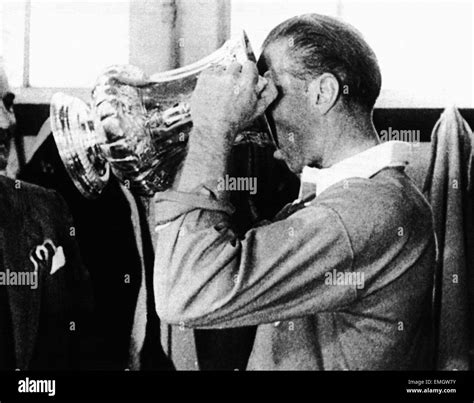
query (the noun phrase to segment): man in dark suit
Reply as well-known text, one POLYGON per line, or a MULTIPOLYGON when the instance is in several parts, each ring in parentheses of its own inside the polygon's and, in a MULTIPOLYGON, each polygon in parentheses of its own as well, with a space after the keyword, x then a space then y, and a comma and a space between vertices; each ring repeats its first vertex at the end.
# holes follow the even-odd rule
POLYGON ((90 330, 86 322, 91 309, 91 298, 89 276, 81 261, 75 238, 75 229, 64 201, 56 192, 0 176, 0 369, 70 369, 79 367, 78 355, 86 353, 90 330))
MULTIPOLYGON (((20 179, 57 191, 66 201, 76 226, 76 237, 84 264, 87 268, 91 278, 94 306, 89 318, 94 331, 93 336, 94 353, 90 356, 81 358, 81 368, 97 370, 123 370, 129 367, 129 350, 134 316, 138 293, 143 276, 152 275, 153 259, 153 251, 149 259, 146 250, 153 247, 144 233, 141 237, 144 256, 147 269, 142 273, 141 260, 132 220, 131 206, 117 180, 112 177, 100 197, 95 200, 85 199, 70 179, 60 158, 48 121, 46 121, 37 135, 37 143, 19 174, 20 179)), ((141 369, 169 369, 173 367, 162 351, 159 333, 160 325, 154 307, 154 302, 146 300, 153 306, 149 311, 147 335, 146 341, 140 355, 143 361, 141 365, 141 369)), ((45 118, 49 110, 45 109, 45 118)))
POLYGON ((11 142, 16 124, 14 109, 14 95, 9 90, 8 81, 1 65, 0 67, 0 369, 71 369, 86 365, 92 353, 92 328, 88 325, 92 304, 89 276, 81 261, 75 237, 76 231, 65 202, 56 192, 5 177, 11 142))

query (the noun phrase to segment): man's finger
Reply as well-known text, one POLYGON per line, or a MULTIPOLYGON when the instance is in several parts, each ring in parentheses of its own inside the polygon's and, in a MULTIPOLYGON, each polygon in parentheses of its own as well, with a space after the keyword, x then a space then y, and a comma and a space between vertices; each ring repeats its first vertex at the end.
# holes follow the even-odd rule
POLYGON ((120 121, 115 117, 109 117, 105 119, 101 122, 101 123, 103 130, 107 133, 107 137, 110 138, 114 139, 116 137, 123 137, 123 131, 121 127, 120 121))
POLYGON ((259 77, 258 71, 255 63, 248 60, 247 60, 242 63, 242 71, 241 75, 243 80, 245 81, 249 81, 252 85, 257 85, 259 77))
POLYGON ((272 80, 268 80, 266 85, 264 89, 260 95, 260 99, 262 99, 268 105, 269 105, 277 98, 278 94, 278 90, 272 80))
POLYGON ((96 106, 96 113, 100 120, 103 120, 111 116, 113 116, 117 113, 115 108, 114 108, 110 102, 106 101, 104 101, 97 105, 96 106))
POLYGON ((229 73, 235 76, 237 76, 241 73, 242 69, 242 65, 238 62, 237 61, 234 61, 228 66, 227 70, 229 73))
POLYGON ((209 66, 209 67, 202 71, 201 75, 208 75, 219 74, 225 71, 225 67, 222 65, 215 63, 214 63, 209 66))
POLYGON ((272 80, 268 80, 265 87, 261 93, 257 102, 256 115, 258 116, 264 113, 270 104, 276 99, 278 95, 278 91, 272 80))
POLYGON ((268 83, 267 79, 263 77, 259 76, 257 85, 256 86, 256 90, 257 96, 261 96, 260 95, 267 85, 268 83))

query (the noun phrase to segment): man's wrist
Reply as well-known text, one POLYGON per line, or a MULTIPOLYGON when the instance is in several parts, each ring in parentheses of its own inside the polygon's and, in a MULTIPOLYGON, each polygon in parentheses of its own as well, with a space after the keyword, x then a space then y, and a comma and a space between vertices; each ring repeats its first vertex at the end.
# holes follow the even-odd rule
POLYGON ((181 172, 174 188, 179 191, 186 192, 191 192, 203 185, 209 186, 213 183, 218 183, 219 179, 224 177, 228 169, 228 160, 232 147, 234 134, 228 128, 216 133, 217 128, 206 128, 202 127, 194 127, 190 134, 187 156, 185 158, 181 172))

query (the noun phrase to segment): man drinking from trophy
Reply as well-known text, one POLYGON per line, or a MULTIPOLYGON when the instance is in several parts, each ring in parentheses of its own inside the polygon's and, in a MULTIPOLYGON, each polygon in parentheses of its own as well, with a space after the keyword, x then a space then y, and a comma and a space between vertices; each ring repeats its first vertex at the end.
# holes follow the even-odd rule
POLYGON ((395 370, 428 369, 430 364, 430 331, 429 318, 436 248, 430 207, 405 172, 407 146, 401 142, 380 142, 372 121, 373 108, 381 88, 381 74, 374 52, 354 28, 333 18, 312 14, 289 19, 273 29, 265 41, 258 67, 265 78, 259 76, 256 65, 251 62, 207 69, 199 78, 191 101, 192 131, 184 164, 171 190, 157 193, 155 197, 159 248, 155 257, 154 288, 158 315, 166 322, 194 328, 217 328, 259 325, 247 369, 346 370, 395 370), (266 110, 279 144, 275 157, 284 160, 293 172, 301 175, 302 186, 299 199, 282 210, 274 221, 249 230, 239 238, 229 223, 233 208, 228 199, 228 191, 216 185, 226 177, 229 153, 236 134, 266 110))

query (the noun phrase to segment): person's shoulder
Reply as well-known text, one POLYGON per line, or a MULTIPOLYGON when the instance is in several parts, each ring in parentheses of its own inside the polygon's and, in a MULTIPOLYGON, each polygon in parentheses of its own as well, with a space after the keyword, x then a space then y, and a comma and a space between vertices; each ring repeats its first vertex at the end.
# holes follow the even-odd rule
POLYGON ((0 176, 0 194, 4 202, 10 202, 13 206, 21 204, 23 206, 27 204, 41 209, 49 206, 53 209, 57 207, 59 197, 56 191, 16 179, 9 178, 4 176, 0 176))
POLYGON ((385 169, 370 179, 362 178, 351 178, 341 181, 324 191, 316 200, 319 204, 326 205, 345 215, 345 211, 353 213, 355 209, 362 220, 364 212, 369 216, 397 215, 411 213, 413 209, 421 211, 429 215, 430 213, 430 208, 428 203, 424 197, 411 180, 404 172, 397 169, 385 169))
POLYGON ((354 242, 375 241, 379 239, 397 239, 400 233, 407 233, 430 236, 432 232, 432 213, 429 204, 411 180, 403 171, 396 169, 385 169, 370 179, 358 178, 352 178, 334 185, 321 194, 317 199, 317 203, 327 206, 337 212, 354 242))

